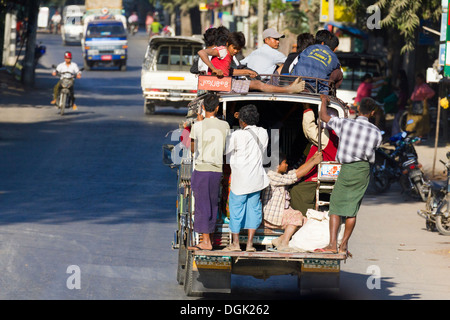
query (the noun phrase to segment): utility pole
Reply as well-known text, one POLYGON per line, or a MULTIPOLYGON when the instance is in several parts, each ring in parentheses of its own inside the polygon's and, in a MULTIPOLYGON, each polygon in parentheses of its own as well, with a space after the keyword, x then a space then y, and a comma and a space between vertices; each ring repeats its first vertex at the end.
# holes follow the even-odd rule
POLYGON ((262 34, 264 29, 264 0, 258 0, 258 41, 258 48, 260 48, 263 44, 262 34))
POLYGON ((33 86, 35 78, 35 67, 34 63, 37 31, 37 20, 39 9, 40 4, 40 0, 27 0, 28 7, 27 9, 28 11, 27 42, 23 68, 22 81, 27 86, 33 86))
POLYGON ((334 0, 328 0, 328 22, 334 22, 334 0))

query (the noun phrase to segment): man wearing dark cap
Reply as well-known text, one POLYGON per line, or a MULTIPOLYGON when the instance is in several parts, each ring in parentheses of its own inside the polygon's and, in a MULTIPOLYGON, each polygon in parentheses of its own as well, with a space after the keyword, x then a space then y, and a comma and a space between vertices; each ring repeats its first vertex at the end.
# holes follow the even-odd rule
POLYGON ((254 51, 247 57, 240 61, 240 63, 255 71, 259 74, 274 74, 278 67, 284 64, 286 57, 283 53, 279 52, 278 49, 280 42, 280 38, 284 38, 285 36, 279 33, 273 28, 269 28, 263 31, 263 39, 264 43, 261 47, 254 51))

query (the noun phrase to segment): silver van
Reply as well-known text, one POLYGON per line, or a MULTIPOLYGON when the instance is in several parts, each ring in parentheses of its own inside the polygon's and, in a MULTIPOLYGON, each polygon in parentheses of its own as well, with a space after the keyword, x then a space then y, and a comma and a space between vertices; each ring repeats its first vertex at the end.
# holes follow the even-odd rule
POLYGON ((144 104, 144 113, 149 115, 154 114, 156 106, 160 106, 187 107, 187 104, 197 96, 197 86, 198 80, 195 74, 189 72, 197 52, 203 48, 203 40, 199 38, 195 37, 173 36, 175 37, 157 36, 150 37, 150 40, 144 58, 141 74, 141 85, 145 101, 144 104))
POLYGON ((63 15, 63 20, 61 26, 61 34, 62 40, 64 45, 69 44, 80 44, 83 36, 83 18, 85 11, 85 6, 69 5, 64 8, 63 15))

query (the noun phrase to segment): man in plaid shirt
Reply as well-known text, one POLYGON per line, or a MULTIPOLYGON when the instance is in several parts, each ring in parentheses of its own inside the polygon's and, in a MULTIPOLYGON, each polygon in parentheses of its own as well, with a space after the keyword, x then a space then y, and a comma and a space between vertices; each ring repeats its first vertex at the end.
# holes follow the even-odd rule
POLYGON ((331 117, 327 114, 327 106, 330 100, 329 96, 321 95, 322 104, 320 111, 320 116, 321 120, 327 123, 336 133, 339 138, 339 144, 336 157, 338 161, 342 164, 341 170, 331 195, 329 212, 330 218, 330 242, 327 247, 317 249, 317 251, 334 253, 338 252, 337 243, 337 236, 341 218, 345 218, 345 228, 344 235, 339 248, 339 252, 351 256, 348 251, 348 241, 354 228, 356 221, 356 216, 370 179, 370 164, 375 162, 375 149, 381 144, 382 138, 381 132, 376 126, 369 122, 369 118, 374 115, 376 107, 376 102, 370 98, 363 98, 358 108, 359 116, 355 119, 331 117))
POLYGON ((288 171, 288 166, 285 155, 280 154, 279 160, 279 164, 276 171, 270 170, 267 174, 271 183, 263 190, 261 198, 262 202, 264 219, 264 227, 273 228, 284 229, 284 234, 271 242, 280 250, 288 247, 289 241, 292 236, 303 223, 304 217, 300 211, 291 208, 289 202, 289 193, 286 188, 294 183, 309 172, 313 167, 321 162, 322 158, 321 152, 316 152, 307 162, 295 170, 288 171))

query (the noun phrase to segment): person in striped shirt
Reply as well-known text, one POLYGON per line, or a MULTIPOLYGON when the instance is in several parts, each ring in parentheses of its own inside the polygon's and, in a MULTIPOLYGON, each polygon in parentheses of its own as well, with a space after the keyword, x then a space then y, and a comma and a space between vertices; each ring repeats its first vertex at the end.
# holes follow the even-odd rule
POLYGON ((278 238, 273 240, 272 244, 277 247, 277 251, 288 247, 290 238, 302 225, 305 219, 302 212, 293 209, 290 205, 289 201, 290 197, 287 188, 299 179, 311 171, 312 168, 322 161, 322 152, 317 152, 299 168, 288 171, 288 165, 284 154, 279 154, 279 164, 276 171, 270 170, 267 174, 269 178, 269 185, 263 191, 261 196, 263 209, 264 221, 264 226, 273 229, 284 229, 284 233, 278 238))
POLYGON ((317 251, 331 253, 345 253, 350 256, 348 249, 348 241, 354 229, 356 218, 361 202, 369 183, 370 175, 370 164, 373 164, 375 160, 375 149, 380 146, 382 140, 382 136, 379 128, 369 122, 369 118, 373 116, 377 106, 375 101, 371 98, 363 98, 358 108, 359 116, 355 119, 332 117, 327 112, 327 106, 331 98, 326 95, 321 95, 322 102, 319 114, 322 121, 326 122, 330 128, 334 130, 339 139, 339 144, 336 157, 338 162, 342 164, 341 170, 338 177, 331 194, 329 210, 330 220, 330 243, 324 248, 318 248, 317 251), (340 224, 341 218, 345 219, 345 228, 344 235, 338 251, 337 244, 337 237, 340 224))

